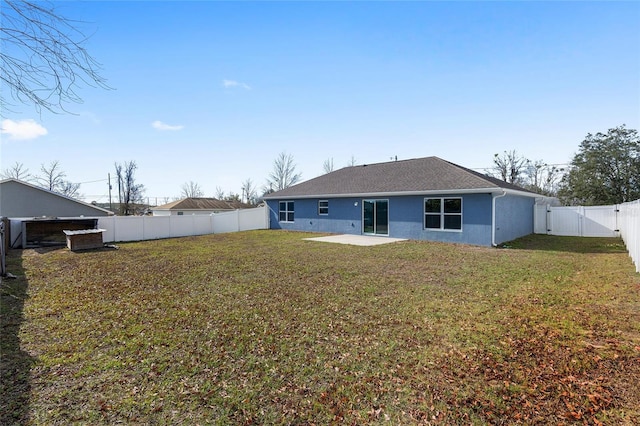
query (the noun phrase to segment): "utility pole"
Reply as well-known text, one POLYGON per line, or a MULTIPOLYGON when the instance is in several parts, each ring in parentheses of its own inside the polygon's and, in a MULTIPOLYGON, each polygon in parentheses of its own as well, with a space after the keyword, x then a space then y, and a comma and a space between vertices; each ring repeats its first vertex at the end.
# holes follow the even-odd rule
POLYGON ((120 174, 118 174, 118 191, 119 199, 118 197, 119 205, 119 210, 120 214, 123 214, 122 205, 122 194, 121 181, 120 174))
POLYGON ((112 197, 111 193, 112 187, 110 177, 110 173, 108 173, 108 179, 109 197, 109 208, 112 212, 113 211, 112 204, 112 197))

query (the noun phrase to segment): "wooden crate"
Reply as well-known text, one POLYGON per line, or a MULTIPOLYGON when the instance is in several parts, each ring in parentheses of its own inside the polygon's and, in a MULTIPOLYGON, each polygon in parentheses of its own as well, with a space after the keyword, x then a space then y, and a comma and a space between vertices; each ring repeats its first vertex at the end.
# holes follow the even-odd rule
POLYGON ((66 236, 67 246, 72 251, 95 249, 103 247, 103 235, 104 229, 86 229, 82 230, 65 230, 63 231, 66 236))

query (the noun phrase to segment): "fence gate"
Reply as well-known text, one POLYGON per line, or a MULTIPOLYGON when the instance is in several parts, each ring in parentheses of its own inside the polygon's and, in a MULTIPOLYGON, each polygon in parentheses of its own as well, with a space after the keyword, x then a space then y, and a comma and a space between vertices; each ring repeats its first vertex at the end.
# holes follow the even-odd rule
POLYGON ((554 207, 537 205, 535 208, 535 232, 561 236, 602 237, 619 237, 618 218, 619 209, 617 205, 603 206, 554 207))

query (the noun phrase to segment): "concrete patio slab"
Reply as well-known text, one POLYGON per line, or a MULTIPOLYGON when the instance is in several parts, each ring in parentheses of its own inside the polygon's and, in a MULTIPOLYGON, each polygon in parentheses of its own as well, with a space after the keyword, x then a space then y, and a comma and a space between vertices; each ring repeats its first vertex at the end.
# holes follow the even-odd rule
POLYGON ((344 234, 342 235, 334 235, 321 237, 305 238, 304 240, 325 242, 363 246, 371 246, 391 243, 403 241, 407 239, 392 238, 380 236, 354 235, 344 234))

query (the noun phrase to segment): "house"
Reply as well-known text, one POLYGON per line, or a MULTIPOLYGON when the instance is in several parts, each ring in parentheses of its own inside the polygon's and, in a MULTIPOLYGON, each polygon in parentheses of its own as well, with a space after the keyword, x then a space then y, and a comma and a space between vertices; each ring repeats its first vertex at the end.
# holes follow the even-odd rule
POLYGON ((228 211, 232 211, 240 209, 253 208, 254 206, 237 201, 229 201, 219 200, 215 198, 186 198, 181 200, 175 201, 167 204, 151 208, 153 216, 186 215, 198 215, 218 213, 228 211))
POLYGON ((5 179, 0 182, 0 216, 10 218, 9 235, 10 247, 36 247, 46 245, 65 245, 65 237, 63 230, 91 229, 96 227, 97 221, 96 217, 114 215, 111 211, 80 201, 16 179, 5 179))
POLYGON ((270 228, 316 232, 371 235, 491 246, 533 233, 535 200, 542 196, 492 177, 474 171, 436 157, 414 159, 348 167, 318 177, 270 194, 264 197, 270 209, 270 228))

